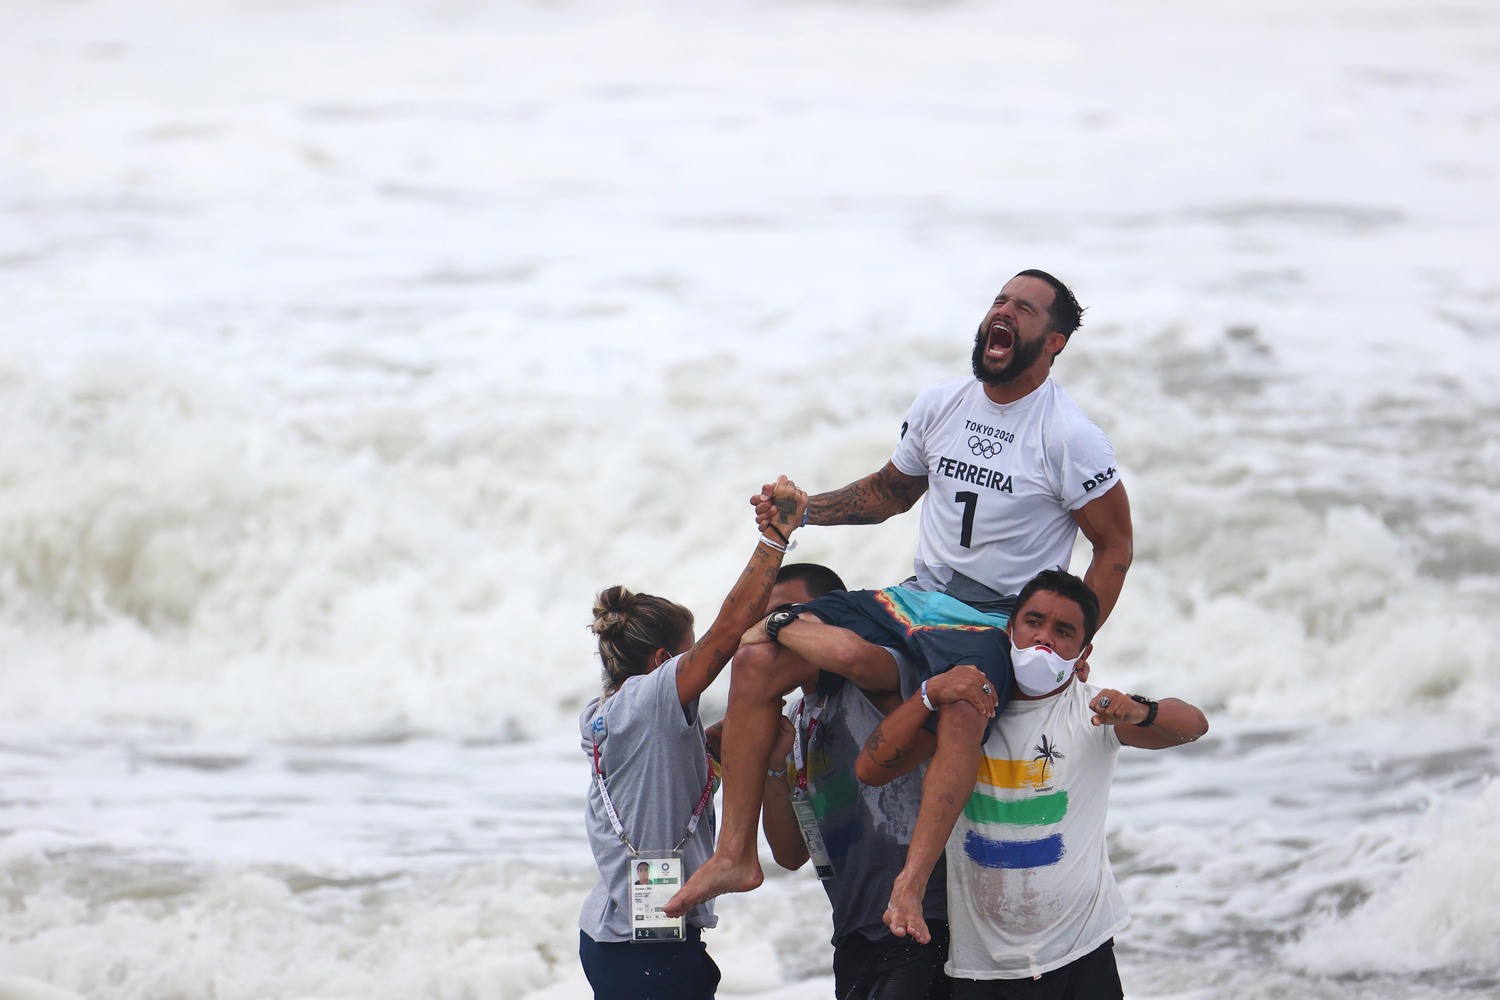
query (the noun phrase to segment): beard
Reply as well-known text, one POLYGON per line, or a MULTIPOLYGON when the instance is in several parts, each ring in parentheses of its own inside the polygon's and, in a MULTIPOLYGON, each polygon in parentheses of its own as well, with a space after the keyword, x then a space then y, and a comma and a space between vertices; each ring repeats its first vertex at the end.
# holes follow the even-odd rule
POLYGON ((1042 354, 1045 335, 1028 342, 1015 335, 1010 357, 998 370, 987 367, 985 363, 985 351, 989 339, 986 325, 982 323, 977 333, 971 360, 971 366, 975 378, 987 385, 996 386, 1003 385, 1013 381, 1030 368, 1042 354))

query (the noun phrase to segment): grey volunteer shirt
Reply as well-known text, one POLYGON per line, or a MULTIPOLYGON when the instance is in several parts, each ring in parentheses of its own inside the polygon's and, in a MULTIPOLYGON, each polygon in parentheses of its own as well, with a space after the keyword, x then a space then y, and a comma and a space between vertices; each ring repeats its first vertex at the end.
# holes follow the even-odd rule
MULTIPOLYGON (((835 879, 823 883, 833 908, 834 940, 855 932, 873 941, 890 935, 883 919, 894 879, 903 866, 920 804, 923 767, 880 787, 863 786, 854 775, 854 764, 865 741, 884 717, 854 684, 845 682, 829 695, 820 714, 813 743, 807 750, 808 781, 821 832, 835 869, 835 879)), ((941 858, 928 883, 922 906, 926 919, 947 920, 945 864, 941 858)), ((802 720, 803 738, 819 695, 807 699, 802 720)), ((908 686, 910 671, 902 671, 903 687, 908 686)), ((796 720, 795 704, 788 714, 796 720)))
MULTIPOLYGON (((581 746, 589 761, 590 782, 585 817, 586 829, 600 877, 583 904, 579 928, 597 942, 617 942, 631 940, 629 886, 634 879, 634 858, 613 827, 592 773, 594 723, 602 714, 603 726, 599 741, 605 784, 630 842, 641 852, 669 851, 681 841, 709 777, 704 735, 696 700, 685 708, 678 700, 676 677, 680 657, 673 658, 651 673, 630 678, 609 699, 592 701, 580 716, 581 746)), ((713 801, 707 803, 694 834, 682 848, 684 878, 690 877, 713 853, 715 822, 713 801)), ((718 924, 711 901, 688 912, 689 925, 712 928, 718 924)))

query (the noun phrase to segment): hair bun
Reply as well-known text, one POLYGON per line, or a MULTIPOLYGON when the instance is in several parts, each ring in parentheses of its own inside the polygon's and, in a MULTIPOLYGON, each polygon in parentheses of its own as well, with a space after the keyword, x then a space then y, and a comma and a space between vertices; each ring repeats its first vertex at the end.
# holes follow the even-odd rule
POLYGON ((623 586, 616 585, 598 593, 593 609, 593 621, 590 628, 595 635, 604 636, 619 632, 627 626, 636 604, 636 595, 623 586))
POLYGON ((598 652, 604 667, 604 696, 608 697, 632 676, 648 673, 654 668, 653 656, 661 649, 676 649, 684 639, 691 640, 693 616, 687 609, 663 598, 647 594, 639 594, 617 585, 600 591, 596 596, 590 629, 598 637, 598 652))

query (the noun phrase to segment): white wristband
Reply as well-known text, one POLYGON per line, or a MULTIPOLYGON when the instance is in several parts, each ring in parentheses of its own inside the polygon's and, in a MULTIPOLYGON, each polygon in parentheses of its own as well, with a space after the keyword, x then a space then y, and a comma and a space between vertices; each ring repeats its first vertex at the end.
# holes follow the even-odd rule
POLYGON ((936 706, 930 701, 927 691, 927 682, 925 679, 920 686, 920 696, 923 704, 929 712, 936 710, 936 706))
POLYGON ((780 553, 785 553, 789 551, 791 545, 784 545, 774 541, 762 534, 759 538, 759 543, 765 545, 780 553))

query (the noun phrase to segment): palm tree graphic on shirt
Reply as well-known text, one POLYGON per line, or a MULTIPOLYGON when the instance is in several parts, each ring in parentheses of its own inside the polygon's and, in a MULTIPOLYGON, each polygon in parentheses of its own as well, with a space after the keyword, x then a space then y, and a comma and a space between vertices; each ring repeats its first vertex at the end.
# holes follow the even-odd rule
POLYGON ((1056 744, 1050 741, 1044 733, 1040 744, 1033 747, 1035 754, 1032 761, 1043 761, 1043 770, 1042 781, 1045 782, 1046 767, 1050 764, 1054 764, 1059 761, 1065 759, 1065 755, 1057 749, 1056 744))

